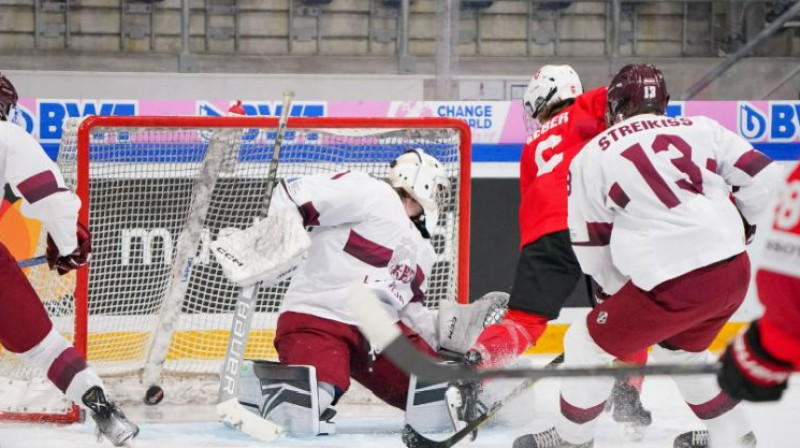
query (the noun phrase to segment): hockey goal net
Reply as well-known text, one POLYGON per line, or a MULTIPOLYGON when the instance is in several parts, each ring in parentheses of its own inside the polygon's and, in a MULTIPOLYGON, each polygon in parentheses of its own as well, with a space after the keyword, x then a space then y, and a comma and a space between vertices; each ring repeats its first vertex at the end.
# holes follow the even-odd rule
MULTIPOLYGON (((87 354, 90 365, 111 383, 116 378, 140 378, 144 370, 157 373, 159 383, 174 384, 200 377, 218 378, 229 335, 237 290, 224 276, 209 251, 209 244, 225 229, 247 227, 258 217, 263 205, 278 119, 263 117, 92 117, 66 125, 58 160, 66 181, 84 201, 80 219, 90 225, 93 252, 90 264, 70 280, 43 273, 42 298, 59 329, 87 354)), ((442 300, 468 300, 470 165, 470 129, 462 121, 449 119, 290 118, 278 163, 278 178, 355 170, 385 178, 389 162, 406 150, 419 147, 438 158, 446 168, 451 184, 440 211, 438 231, 431 238, 438 257, 430 278, 426 303, 434 308, 442 300)), ((277 315, 287 283, 258 291, 256 310, 249 336, 246 358, 277 359, 273 341, 277 315)), ((6 355, 0 359, 0 373, 19 381, 37 377, 6 355)), ((17 406, 4 411, 31 411, 17 406)))

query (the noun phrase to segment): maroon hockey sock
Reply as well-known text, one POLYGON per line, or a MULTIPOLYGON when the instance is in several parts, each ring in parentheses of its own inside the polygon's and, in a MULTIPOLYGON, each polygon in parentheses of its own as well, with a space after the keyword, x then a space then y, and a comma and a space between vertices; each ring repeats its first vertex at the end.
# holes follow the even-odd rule
POLYGON ((68 347, 53 361, 47 373, 48 377, 59 390, 66 394, 68 388, 77 374, 87 368, 87 364, 74 347, 68 347))

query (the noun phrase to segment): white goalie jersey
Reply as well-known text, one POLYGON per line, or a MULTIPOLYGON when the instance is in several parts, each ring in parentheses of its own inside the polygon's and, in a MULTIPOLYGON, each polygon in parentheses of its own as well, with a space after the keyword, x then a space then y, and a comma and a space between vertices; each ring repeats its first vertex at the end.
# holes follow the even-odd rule
POLYGON ((281 312, 288 311, 304 313, 353 325, 358 324, 349 308, 350 289, 354 283, 363 283, 376 291, 389 311, 423 337, 432 347, 436 347, 436 312, 425 307, 424 301, 428 278, 435 260, 435 253, 432 246, 409 219, 399 196, 387 183, 360 172, 347 171, 335 174, 319 174, 284 180, 276 189, 270 209, 277 207, 296 207, 303 219, 303 224, 310 229, 311 243, 306 253, 306 259, 294 275, 282 304, 281 312))
POLYGON ((669 118, 650 114, 632 117, 608 129, 591 141, 572 162, 570 171, 569 226, 574 250, 584 272, 592 276, 609 295, 615 293, 629 280, 643 290, 650 290, 662 282, 746 251, 743 219, 755 224, 771 202, 783 175, 780 168, 746 141, 707 117, 669 118))

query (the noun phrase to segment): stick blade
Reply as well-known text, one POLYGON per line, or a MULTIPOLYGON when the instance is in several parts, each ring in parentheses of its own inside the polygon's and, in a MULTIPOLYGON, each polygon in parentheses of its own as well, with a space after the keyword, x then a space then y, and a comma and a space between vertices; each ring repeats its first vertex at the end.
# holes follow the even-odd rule
POLYGON ((236 398, 233 398, 220 403, 216 406, 217 414, 222 422, 253 437, 265 442, 271 442, 283 432, 281 427, 252 413, 241 406, 236 398))

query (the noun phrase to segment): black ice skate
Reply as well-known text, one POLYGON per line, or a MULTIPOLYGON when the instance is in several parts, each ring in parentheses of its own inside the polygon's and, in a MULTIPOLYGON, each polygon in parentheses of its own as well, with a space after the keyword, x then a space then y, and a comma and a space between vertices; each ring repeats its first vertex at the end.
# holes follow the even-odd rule
POLYGON ((558 433, 555 427, 554 427, 546 431, 534 434, 530 434, 519 437, 514 442, 512 448, 593 448, 593 440, 583 444, 572 444, 563 440, 558 433))
POLYGON ((456 431, 463 429, 467 424, 476 420, 485 415, 488 409, 479 399, 481 388, 479 381, 464 380, 451 383, 445 392, 445 401, 452 421, 456 431))
MULTIPOLYGON (((707 430, 696 430, 683 433, 677 437, 674 442, 674 448, 709 448, 709 434, 707 430)), ((755 448, 757 440, 753 432, 750 432, 740 438, 736 446, 731 448, 755 448)))
POLYGON ((642 441, 646 428, 652 424, 652 419, 651 412, 643 407, 640 398, 639 391, 634 387, 628 384, 627 380, 622 379, 616 381, 611 398, 613 413, 613 418, 617 423, 618 436, 622 439, 628 441, 642 441))
MULTIPOLYGON (((455 381, 450 384, 445 392, 445 399, 450 417, 456 432, 464 428, 467 424, 476 420, 485 415, 488 410, 487 406, 479 400, 479 395, 482 389, 480 381, 471 380, 455 381)), ((463 364, 472 366, 480 364, 480 354, 471 351, 464 355, 463 364)), ((473 440, 476 434, 473 432, 473 440)))
POLYGON ((139 430, 138 426, 128 420, 122 411, 112 402, 107 401, 103 391, 99 386, 94 386, 85 393, 82 398, 83 403, 92 411, 92 417, 95 421, 99 441, 104 436, 115 446, 119 447, 126 446, 131 446, 130 443, 138 434, 139 430))

